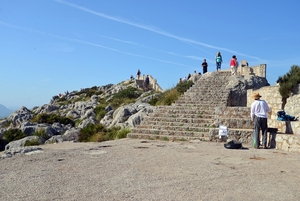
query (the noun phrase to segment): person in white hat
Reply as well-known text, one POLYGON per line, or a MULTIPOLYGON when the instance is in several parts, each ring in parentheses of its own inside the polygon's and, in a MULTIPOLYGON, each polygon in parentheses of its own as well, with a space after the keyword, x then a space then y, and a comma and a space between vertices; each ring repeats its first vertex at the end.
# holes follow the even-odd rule
POLYGON ((271 111, 266 101, 262 100, 260 100, 261 96, 258 92, 255 92, 252 97, 253 97, 255 101, 251 104, 251 113, 250 115, 254 125, 254 138, 256 138, 252 140, 257 143, 253 143, 254 148, 259 148, 260 143, 260 128, 262 131, 262 145, 265 150, 267 147, 267 127, 268 129, 267 121, 267 117, 268 119, 267 113, 271 111))

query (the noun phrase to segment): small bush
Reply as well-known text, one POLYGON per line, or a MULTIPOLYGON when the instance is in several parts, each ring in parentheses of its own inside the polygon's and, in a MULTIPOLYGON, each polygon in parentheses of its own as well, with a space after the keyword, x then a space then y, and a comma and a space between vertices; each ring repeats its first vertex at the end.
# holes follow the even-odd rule
POLYGON ((174 89, 169 89, 167 90, 163 93, 158 96, 157 96, 149 101, 149 104, 156 106, 159 105, 170 105, 176 101, 174 100, 176 100, 180 97, 180 93, 178 92, 176 88, 172 88, 174 89))
POLYGON ((63 117, 55 114, 48 114, 44 113, 33 117, 31 121, 33 122, 42 123, 49 123, 47 124, 60 123, 66 125, 71 124, 73 126, 75 125, 74 121, 67 117, 63 117))
POLYGON ((178 83, 175 88, 176 88, 179 93, 182 94, 188 90, 194 83, 190 80, 186 81, 181 82, 183 83, 178 83))
POLYGON ((24 145, 25 146, 33 146, 40 145, 39 140, 35 139, 31 139, 33 140, 27 140, 24 145))
POLYGON ((136 100, 142 93, 142 91, 136 88, 130 86, 130 87, 127 88, 113 95, 112 99, 110 101, 111 105, 116 108, 124 104, 128 104, 136 101, 136 100))
POLYGON ((118 131, 116 136, 115 139, 118 139, 127 138, 127 134, 131 132, 132 131, 128 128, 124 128, 118 131))
MULTIPOLYGON (((106 132, 106 130, 102 124, 94 124, 90 123, 85 127, 80 130, 79 139, 77 139, 81 142, 88 142, 92 140, 96 140, 92 137, 97 134, 99 136, 104 133, 106 132)), ((99 138, 102 142, 103 137, 99 138)), ((101 142, 99 141, 97 140, 97 142, 101 142)))
POLYGON ((19 129, 10 129, 6 131, 5 131, 3 135, 4 140, 8 143, 12 141, 18 140, 23 138, 28 136, 19 129))
POLYGON ((180 93, 175 89, 173 89, 168 91, 167 91, 164 96, 164 99, 162 101, 162 105, 170 105, 176 101, 174 100, 176 100, 180 97, 180 93))
POLYGON ((46 130, 44 129, 39 129, 38 131, 34 132, 34 134, 32 135, 37 136, 43 138, 44 140, 48 140, 50 137, 46 134, 46 130))
POLYGON ((100 103, 95 109, 94 107, 94 112, 96 115, 96 120, 100 121, 105 115, 105 109, 107 105, 107 103, 100 103))
POLYGON ((88 125, 80 130, 79 141, 82 142, 98 142, 112 140, 119 139, 127 137, 127 135, 130 131, 130 129, 126 128, 121 129, 121 127, 113 127, 108 129, 106 128, 101 124, 88 124, 88 125))
POLYGON ((184 81, 184 82, 177 84, 176 87, 167 90, 149 101, 149 104, 156 106, 159 105, 170 105, 173 103, 185 92, 193 85, 193 82, 191 81, 184 81))

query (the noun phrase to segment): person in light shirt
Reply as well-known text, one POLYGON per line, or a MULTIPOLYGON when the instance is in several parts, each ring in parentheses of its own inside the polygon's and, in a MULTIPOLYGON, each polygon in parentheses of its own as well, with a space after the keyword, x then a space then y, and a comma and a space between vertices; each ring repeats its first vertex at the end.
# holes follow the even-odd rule
POLYGON ((254 148, 259 148, 260 144, 260 128, 262 131, 262 145, 265 150, 267 147, 267 127, 268 129, 267 121, 267 117, 268 119, 267 113, 271 111, 266 101, 265 100, 261 100, 261 95, 257 92, 255 92, 252 97, 253 97, 255 101, 251 104, 251 111, 250 115, 254 125, 254 138, 256 138, 252 140, 257 143, 253 143, 254 148))

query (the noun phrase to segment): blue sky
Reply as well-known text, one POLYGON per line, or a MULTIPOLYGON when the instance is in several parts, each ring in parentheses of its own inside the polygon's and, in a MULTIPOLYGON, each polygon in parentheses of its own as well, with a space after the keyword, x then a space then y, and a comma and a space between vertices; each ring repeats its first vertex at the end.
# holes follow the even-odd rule
POLYGON ((0 104, 13 109, 25 106, 30 109, 35 106, 39 106, 49 103, 52 96, 69 91, 109 84, 116 84, 127 79, 139 69, 144 74, 152 75, 164 90, 174 87, 180 78, 194 71, 202 72, 201 64, 204 58, 208 60, 208 72, 215 71, 214 57, 219 50, 223 57, 222 69, 228 69, 230 59, 233 54, 237 55, 238 60, 247 60, 250 66, 262 64, 267 64, 267 79, 272 86, 279 76, 286 74, 293 64, 300 65, 300 28, 299 24, 300 14, 300 0, 276 0, 272 1, 206 0, 147 0, 44 0, 0 0, 0 77, 1 83, 0 94, 0 104))

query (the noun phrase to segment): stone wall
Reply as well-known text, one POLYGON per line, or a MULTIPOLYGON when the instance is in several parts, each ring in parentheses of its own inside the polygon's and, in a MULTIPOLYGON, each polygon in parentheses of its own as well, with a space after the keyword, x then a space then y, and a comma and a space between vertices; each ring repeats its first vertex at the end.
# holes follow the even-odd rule
POLYGON ((257 66, 251 66, 249 67, 247 62, 245 60, 241 60, 240 66, 238 67, 237 72, 240 75, 255 75, 261 77, 266 77, 266 64, 261 64, 257 66))
MULTIPOLYGON (((148 75, 149 77, 150 86, 156 91, 163 92, 163 90, 157 82, 156 78, 155 80, 151 75, 148 75)), ((144 80, 146 79, 146 75, 143 75, 142 77, 141 75, 139 80, 144 80)))

